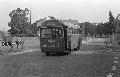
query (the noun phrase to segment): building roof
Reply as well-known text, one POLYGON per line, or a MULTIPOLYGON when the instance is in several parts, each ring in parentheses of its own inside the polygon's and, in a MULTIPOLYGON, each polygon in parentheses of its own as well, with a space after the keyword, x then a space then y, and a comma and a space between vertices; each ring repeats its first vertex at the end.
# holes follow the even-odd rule
POLYGON ((79 22, 76 20, 70 20, 72 19, 66 20, 61 20, 63 19, 59 20, 65 22, 70 23, 75 25, 79 25, 79 22))

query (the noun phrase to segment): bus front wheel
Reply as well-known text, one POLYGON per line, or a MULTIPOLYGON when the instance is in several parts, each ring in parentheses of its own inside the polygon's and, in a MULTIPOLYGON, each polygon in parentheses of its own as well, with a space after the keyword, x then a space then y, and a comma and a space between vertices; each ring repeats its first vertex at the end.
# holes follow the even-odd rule
POLYGON ((70 54, 71 53, 71 49, 68 49, 68 52, 66 53, 70 54))
POLYGON ((68 43, 68 48, 67 53, 70 54, 71 52, 71 42, 68 43))

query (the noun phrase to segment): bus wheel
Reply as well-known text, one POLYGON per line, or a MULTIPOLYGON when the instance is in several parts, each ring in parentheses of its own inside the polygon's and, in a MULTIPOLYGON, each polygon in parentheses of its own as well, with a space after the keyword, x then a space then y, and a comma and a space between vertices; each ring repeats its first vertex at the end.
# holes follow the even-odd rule
POLYGON ((71 49, 68 49, 68 52, 66 53, 70 54, 71 53, 71 49))
POLYGON ((71 52, 71 47, 70 45, 67 51, 67 54, 70 54, 71 52))
POLYGON ((77 50, 79 50, 81 45, 80 39, 78 42, 77 50))
POLYGON ((50 53, 46 53, 46 55, 50 55, 50 53))
POLYGON ((81 49, 80 48, 80 46, 77 46, 77 50, 81 49))

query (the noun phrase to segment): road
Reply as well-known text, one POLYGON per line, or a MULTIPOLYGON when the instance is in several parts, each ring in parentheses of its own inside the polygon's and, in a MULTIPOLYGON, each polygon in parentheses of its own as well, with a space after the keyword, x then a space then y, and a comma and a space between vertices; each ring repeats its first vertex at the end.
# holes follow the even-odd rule
POLYGON ((111 46, 105 47, 104 43, 104 39, 96 38, 98 39, 90 39, 92 40, 85 42, 84 40, 84 43, 79 51, 75 51, 68 55, 56 55, 54 54, 47 56, 39 51, 32 52, 28 52, 23 54, 11 55, 0 56, 0 77, 119 77, 120 75, 120 62, 119 64, 120 59, 119 55, 120 55, 119 51, 120 49, 119 47, 115 47, 111 46))

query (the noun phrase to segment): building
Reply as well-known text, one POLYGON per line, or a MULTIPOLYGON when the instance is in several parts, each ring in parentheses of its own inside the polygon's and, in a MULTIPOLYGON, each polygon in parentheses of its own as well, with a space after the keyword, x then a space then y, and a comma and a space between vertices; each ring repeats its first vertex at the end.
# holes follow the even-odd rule
POLYGON ((73 20, 69 19, 70 20, 64 20, 60 19, 60 21, 70 23, 75 25, 79 25, 79 22, 77 20, 73 20))

